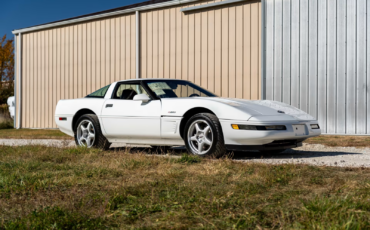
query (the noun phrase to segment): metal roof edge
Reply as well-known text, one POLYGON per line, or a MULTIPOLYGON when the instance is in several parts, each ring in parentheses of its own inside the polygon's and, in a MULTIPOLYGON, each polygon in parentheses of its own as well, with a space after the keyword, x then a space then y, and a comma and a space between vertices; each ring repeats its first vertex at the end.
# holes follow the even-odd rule
POLYGON ((247 0, 226 0, 224 1, 211 3, 202 5, 189 7, 181 9, 180 11, 183 12, 193 11, 202 9, 206 9, 207 8, 221 6, 235 3, 244 2, 247 0))
POLYGON ((115 16, 124 14, 133 13, 137 11, 151 10, 152 9, 161 8, 171 6, 199 1, 201 0, 174 0, 172 1, 171 1, 160 3, 136 7, 128 9, 115 11, 113 12, 98 14, 96 15, 83 17, 75 19, 59 21, 54 23, 50 23, 42 25, 25 28, 21 29, 13 30, 12 33, 15 34, 30 32, 40 30, 56 27, 83 22, 103 18, 115 16))

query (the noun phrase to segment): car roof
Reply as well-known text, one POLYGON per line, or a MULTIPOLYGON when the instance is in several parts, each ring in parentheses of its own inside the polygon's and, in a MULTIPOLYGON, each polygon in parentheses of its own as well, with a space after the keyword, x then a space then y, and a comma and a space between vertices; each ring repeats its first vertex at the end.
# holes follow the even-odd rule
POLYGON ((138 79, 131 79, 116 81, 119 82, 123 82, 138 81, 143 81, 158 80, 164 80, 177 81, 181 80, 182 81, 188 81, 186 80, 178 79, 162 78, 147 78, 143 79, 142 78, 138 79))

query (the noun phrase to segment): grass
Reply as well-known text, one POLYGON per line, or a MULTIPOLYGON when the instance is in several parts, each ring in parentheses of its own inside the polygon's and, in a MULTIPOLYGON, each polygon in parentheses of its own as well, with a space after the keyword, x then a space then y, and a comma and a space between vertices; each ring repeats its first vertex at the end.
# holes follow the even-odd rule
POLYGON ((50 129, 46 130, 40 129, 8 129, 4 130, 0 129, 0 139, 50 139, 69 140, 73 140, 73 137, 67 135, 56 129, 50 129))
POLYGON ((218 160, 202 159, 187 155, 176 158, 168 158, 125 151, 104 151, 81 148, 50 148, 38 146, 10 147, 0 146, 0 229, 105 229, 109 228, 132 229, 295 229, 370 229, 370 169, 318 167, 302 165, 270 165, 234 162, 226 158, 218 160))
POLYGON ((330 135, 322 135, 320 136, 311 138, 306 140, 305 143, 314 144, 322 144, 327 146, 336 147, 370 147, 370 136, 350 136, 330 135))

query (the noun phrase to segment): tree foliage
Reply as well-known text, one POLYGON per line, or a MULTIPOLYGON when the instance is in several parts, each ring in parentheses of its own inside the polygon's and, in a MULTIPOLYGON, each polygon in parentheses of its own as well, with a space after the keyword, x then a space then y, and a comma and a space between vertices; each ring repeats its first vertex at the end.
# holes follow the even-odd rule
POLYGON ((14 44, 12 39, 7 39, 5 34, 0 40, 0 105, 6 103, 8 97, 13 96, 14 94, 14 44))

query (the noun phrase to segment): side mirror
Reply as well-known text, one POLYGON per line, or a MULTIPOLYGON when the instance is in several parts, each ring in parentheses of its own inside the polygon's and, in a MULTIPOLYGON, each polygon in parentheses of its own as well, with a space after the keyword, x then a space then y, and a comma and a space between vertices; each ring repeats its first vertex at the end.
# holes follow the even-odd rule
POLYGON ((146 94, 138 94, 134 96, 133 101, 141 101, 145 103, 151 100, 150 99, 146 94))

